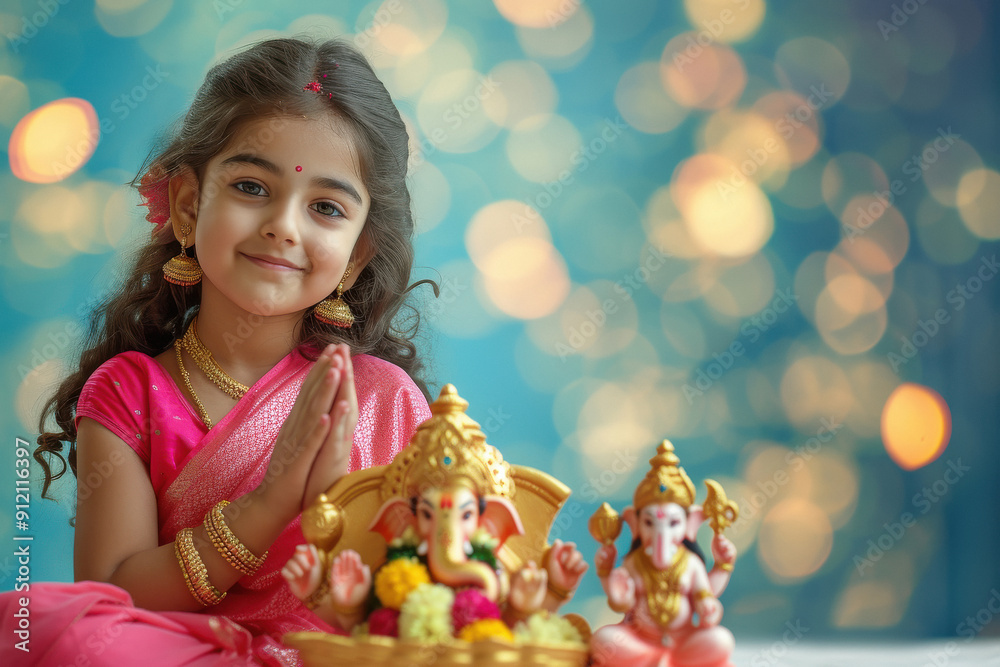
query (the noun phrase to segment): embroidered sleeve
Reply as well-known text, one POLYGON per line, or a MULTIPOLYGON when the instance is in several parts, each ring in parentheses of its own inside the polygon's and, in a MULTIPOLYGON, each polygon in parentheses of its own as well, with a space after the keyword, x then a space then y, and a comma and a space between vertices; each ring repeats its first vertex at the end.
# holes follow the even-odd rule
POLYGON ((147 369, 133 353, 124 353, 111 358, 94 371, 83 387, 77 404, 75 418, 77 426, 81 417, 90 417, 114 433, 136 452, 148 466, 150 461, 149 385, 147 369))
POLYGON ((408 443, 418 425, 430 416, 429 406, 423 395, 404 370, 389 362, 367 355, 357 355, 353 360, 359 412, 351 458, 351 471, 378 465, 387 465, 408 443))

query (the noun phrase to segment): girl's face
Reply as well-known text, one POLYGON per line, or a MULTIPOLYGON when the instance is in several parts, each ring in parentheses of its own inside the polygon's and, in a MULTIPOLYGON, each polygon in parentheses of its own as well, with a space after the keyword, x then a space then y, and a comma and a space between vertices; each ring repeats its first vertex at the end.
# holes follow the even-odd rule
POLYGON ((331 117, 314 119, 265 118, 245 125, 224 150, 207 164, 200 186, 195 233, 198 259, 204 272, 202 300, 217 292, 242 309, 261 315, 278 315, 304 311, 330 295, 341 280, 353 256, 355 266, 344 290, 351 284, 371 255, 358 243, 370 206, 370 197, 362 181, 356 151, 342 120, 331 117))

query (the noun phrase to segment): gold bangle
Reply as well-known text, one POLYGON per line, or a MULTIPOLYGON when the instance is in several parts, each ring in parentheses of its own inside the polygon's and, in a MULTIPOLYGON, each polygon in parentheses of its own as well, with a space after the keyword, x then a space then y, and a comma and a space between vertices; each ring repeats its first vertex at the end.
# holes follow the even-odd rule
POLYGON ((562 601, 565 601, 572 597, 573 592, 567 589, 555 586, 550 579, 547 583, 548 591, 556 598, 562 601))
POLYGON ((701 589, 692 594, 692 598, 696 601, 699 601, 706 598, 714 597, 713 593, 708 589, 701 589))
POLYGON ((225 598, 227 592, 220 592, 210 582, 206 568, 194 544, 193 535, 193 529, 189 527, 178 532, 174 543, 176 556, 187 586, 193 597, 205 607, 217 604, 225 598))
POLYGON ((303 601, 305 605, 308 609, 313 610, 320 605, 324 598, 330 591, 329 581, 327 577, 323 577, 318 585, 316 590, 303 601))
POLYGON ((724 562, 717 562, 714 566, 723 571, 729 572, 733 572, 733 564, 724 562))
POLYGON ((255 556, 232 532, 227 525, 222 509, 231 503, 226 500, 222 500, 213 507, 205 516, 204 524, 209 537, 213 544, 227 561, 237 570, 245 575, 252 575, 260 568, 267 556, 268 552, 259 557, 255 556))

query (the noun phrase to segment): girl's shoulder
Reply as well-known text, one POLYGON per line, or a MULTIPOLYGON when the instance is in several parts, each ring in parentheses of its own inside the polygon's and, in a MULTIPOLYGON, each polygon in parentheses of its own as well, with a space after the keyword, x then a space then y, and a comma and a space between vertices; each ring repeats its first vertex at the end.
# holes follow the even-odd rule
POLYGON ((367 399, 372 401, 391 402, 399 408, 403 408, 422 416, 429 416, 429 407, 424 395, 405 370, 390 361, 368 354, 357 354, 352 357, 352 364, 354 368, 355 386, 360 405, 367 399))
POLYGON ((126 351, 115 355, 104 362, 91 374, 84 386, 84 391, 89 388, 93 390, 102 385, 120 387, 126 385, 133 389, 149 386, 150 379, 159 378, 167 374, 166 369, 154 358, 144 353, 137 351, 126 351))

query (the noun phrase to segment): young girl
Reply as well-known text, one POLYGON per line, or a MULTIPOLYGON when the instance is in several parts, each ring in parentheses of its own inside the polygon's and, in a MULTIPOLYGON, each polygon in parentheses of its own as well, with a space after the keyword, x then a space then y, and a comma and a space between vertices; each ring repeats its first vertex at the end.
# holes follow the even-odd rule
POLYGON ((46 471, 45 489, 65 472, 61 441, 69 441, 68 465, 79 478, 74 560, 76 584, 31 584, 29 591, 3 594, 3 664, 87 665, 300 664, 297 653, 279 642, 285 632, 316 629, 334 632, 290 592, 279 571, 303 541, 299 513, 347 471, 388 463, 430 412, 413 339, 420 319, 415 313, 404 331, 393 328, 406 297, 413 258, 410 201, 405 182, 408 149, 406 129, 389 95, 361 54, 341 42, 265 41, 211 69, 176 135, 137 180, 154 226, 151 242, 141 251, 130 279, 113 294, 92 321, 92 335, 78 367, 47 405, 63 432, 42 433, 35 456, 46 471), (28 597, 30 641, 15 649, 19 599, 28 597), (59 457, 63 468, 53 474, 48 457, 59 457))

